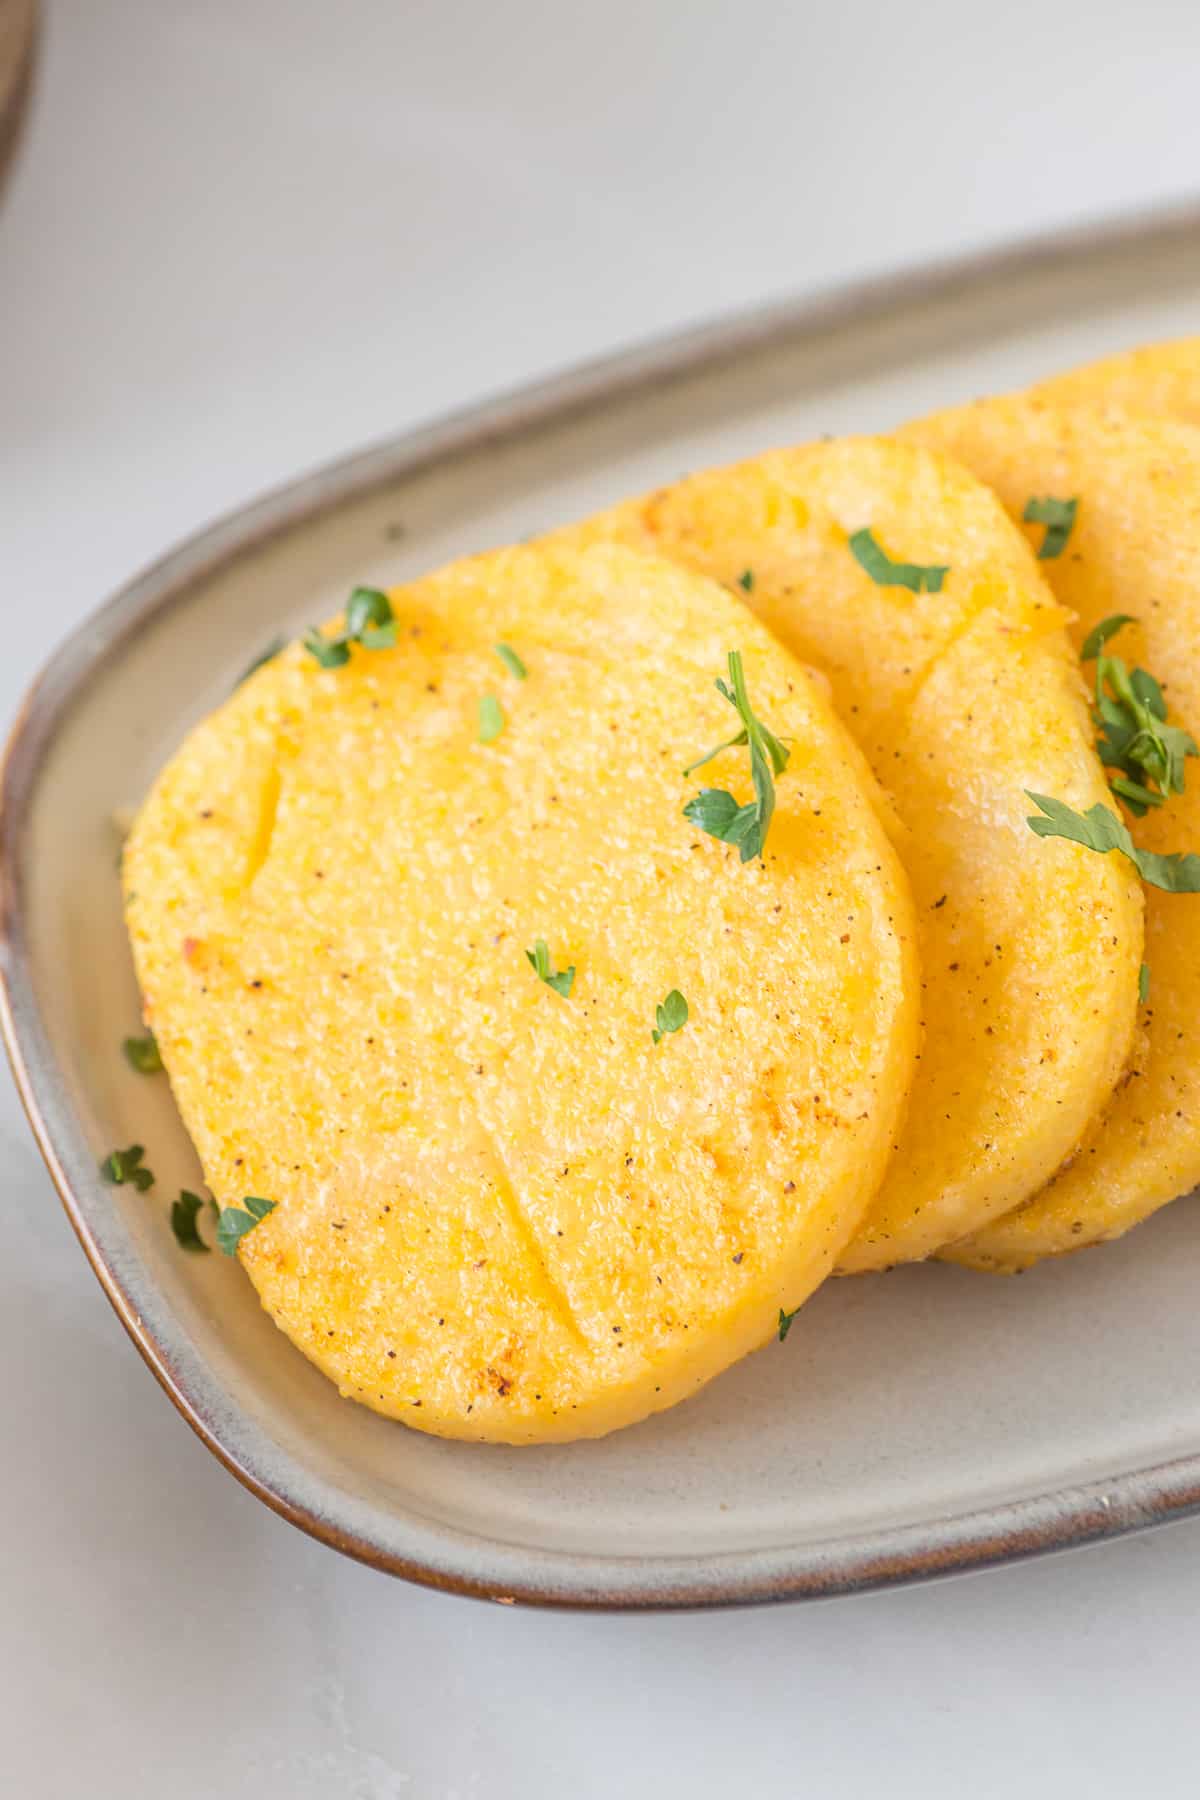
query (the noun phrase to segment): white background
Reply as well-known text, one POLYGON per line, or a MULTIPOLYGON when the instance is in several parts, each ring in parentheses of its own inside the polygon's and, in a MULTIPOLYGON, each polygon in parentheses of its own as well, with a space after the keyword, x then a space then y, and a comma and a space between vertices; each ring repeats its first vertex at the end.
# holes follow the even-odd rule
MULTIPOLYGON (((523 0, 61 0, 52 7, 32 128, 0 212, 0 708, 9 715, 34 668, 85 609, 184 532, 290 474, 484 393, 717 310, 889 264, 1200 190, 1200 21, 1194 0, 978 6, 970 0, 836 0, 836 4, 523 0)), ((935 1588, 757 1613, 637 1618, 536 1615, 421 1592, 340 1560, 268 1514, 207 1457, 138 1362, 71 1237, 4 1077, 0 1116, 5 1176, 0 1302, 0 1783, 22 1799, 522 1800, 661 1796, 1194 1794, 1197 1786, 1200 1523, 935 1588)))

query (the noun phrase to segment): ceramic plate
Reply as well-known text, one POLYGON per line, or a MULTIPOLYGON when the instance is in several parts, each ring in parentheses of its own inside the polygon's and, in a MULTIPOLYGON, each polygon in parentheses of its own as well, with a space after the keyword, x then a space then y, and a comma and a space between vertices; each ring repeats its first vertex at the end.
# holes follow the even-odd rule
POLYGON ((0 0, 0 193, 2 193, 12 158, 23 125, 33 79, 37 33, 37 0, 0 0))
POLYGON ((437 1442, 344 1402, 273 1326, 235 1264, 178 1253, 160 1195, 200 1183, 199 1168, 166 1089, 127 1071, 116 1047, 140 1016, 120 912, 111 814, 137 800, 166 756, 270 638, 335 611, 352 582, 392 583, 461 553, 530 534, 684 471, 823 432, 873 428, 1127 344, 1196 328, 1200 317, 1200 225, 1194 214, 1036 245, 756 313, 588 369, 359 456, 287 488, 194 538, 103 606, 51 662, 16 723, 4 771, 1 821, 4 1023, 18 1081, 55 1181, 94 1269, 140 1350, 189 1422, 245 1485, 310 1533, 385 1570, 492 1599, 612 1607, 725 1603, 824 1594, 961 1569, 1126 1530, 1200 1505, 1200 1213, 1185 1200, 1122 1242, 1006 1281, 933 1265, 826 1284, 790 1333, 669 1413, 601 1442, 515 1451, 437 1442), (150 1146, 160 1185, 152 1198, 100 1183, 97 1158, 134 1137, 150 1146))

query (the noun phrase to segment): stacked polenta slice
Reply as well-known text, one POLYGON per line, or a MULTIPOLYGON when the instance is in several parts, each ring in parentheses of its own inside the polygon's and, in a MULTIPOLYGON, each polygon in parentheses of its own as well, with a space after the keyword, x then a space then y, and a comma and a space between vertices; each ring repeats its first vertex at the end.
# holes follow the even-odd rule
POLYGON ((389 594, 356 589, 342 618, 269 659, 176 752, 137 817, 123 857, 127 915, 146 1016, 220 1214, 221 1245, 236 1252, 278 1326, 350 1397, 417 1428, 450 1437, 523 1444, 598 1435, 671 1405, 776 1335, 825 1277, 933 1257, 1006 1272, 1116 1234, 1200 1181, 1200 898, 1200 778, 1187 779, 1200 712, 1200 433, 1200 350, 1159 347, 878 438, 822 442, 699 475, 527 545, 469 559, 389 594))

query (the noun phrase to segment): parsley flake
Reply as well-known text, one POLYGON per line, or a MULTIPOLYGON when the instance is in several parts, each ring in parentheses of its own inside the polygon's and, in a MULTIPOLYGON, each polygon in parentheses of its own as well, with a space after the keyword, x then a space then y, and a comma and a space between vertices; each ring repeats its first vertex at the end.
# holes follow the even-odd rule
POLYGON ((1139 1003, 1144 1006, 1148 1000, 1150 988, 1150 969, 1148 964, 1144 962, 1140 964, 1138 983, 1138 993, 1139 1003))
POLYGON ((139 1073, 149 1075, 163 1071, 163 1065, 155 1037, 151 1031, 144 1036, 123 1039, 122 1049, 126 1059, 132 1068, 139 1073))
POLYGON ((502 642, 494 645, 495 653, 513 676, 519 680, 526 680, 528 672, 526 666, 518 654, 509 644, 502 642))
POLYGON ((381 590, 356 586, 352 593, 346 609, 346 638, 361 642, 368 650, 394 647, 396 640, 396 625, 393 610, 388 596, 381 590))
POLYGON ((505 716, 500 702, 496 696, 490 693, 481 696, 478 702, 478 738, 481 743, 491 743, 502 733, 505 723, 505 716))
POLYGON ((801 1308, 794 1309, 790 1314, 780 1307, 778 1319, 778 1341, 782 1342, 786 1340, 792 1324, 801 1308))
POLYGON ((729 686, 722 678, 715 681, 718 692, 736 709, 744 727, 735 737, 715 747, 683 771, 686 777, 727 749, 749 746, 755 801, 740 805, 728 791, 705 788, 683 808, 684 816, 699 829, 718 840, 736 845, 743 863, 762 855, 775 804, 774 776, 781 774, 787 766, 789 751, 755 716, 748 699, 741 652, 728 653, 729 686))
POLYGON ((664 1035, 678 1031, 687 1022, 689 1015, 688 1003, 678 989, 672 989, 663 1001, 656 1006, 656 1023, 651 1035, 654 1045, 658 1044, 664 1035))
POLYGON ((333 638, 326 638, 320 630, 313 628, 304 635, 303 646, 322 668, 331 669, 343 666, 350 660, 350 647, 355 643, 368 650, 379 650, 394 647, 397 640, 397 628, 391 601, 382 590, 357 586, 352 592, 345 610, 345 625, 342 633, 333 638))
POLYGON ((1116 614, 1102 621, 1088 634, 1081 651, 1082 661, 1096 661, 1093 721, 1098 730, 1097 747, 1102 763, 1114 772, 1109 783, 1135 817, 1143 817, 1149 808, 1163 805, 1172 794, 1184 792, 1186 758, 1200 754, 1194 739, 1183 728, 1167 724, 1167 705, 1158 681, 1144 669, 1129 670, 1121 658, 1105 654, 1105 644, 1126 625, 1136 622, 1130 615, 1116 614))
POLYGON ((262 667, 275 659, 285 647, 287 640, 280 635, 274 638, 250 663, 243 671, 234 684, 235 691, 262 667))
POLYGON ((197 1225, 197 1218, 205 1203, 200 1197, 186 1190, 181 1190, 179 1199, 171 1204, 170 1221, 175 1238, 180 1248, 193 1253, 209 1253, 209 1247, 200 1236, 197 1225))
POLYGON ((154 1185, 155 1178, 152 1172, 143 1165, 144 1147, 134 1143, 125 1150, 114 1150, 100 1163, 100 1171, 103 1179, 113 1185, 133 1184, 139 1192, 144 1192, 154 1185))
POLYGON ((218 1248, 225 1254, 231 1256, 235 1255, 241 1240, 261 1222, 277 1205, 273 1201, 256 1197, 246 1197, 240 1207, 232 1206, 220 1208, 218 1217, 217 1234, 218 1248))
POLYGON ((1127 827, 1112 810, 1097 802, 1083 815, 1058 800, 1026 790, 1027 796, 1045 816, 1028 818, 1026 822, 1039 837, 1060 837, 1101 854, 1117 850, 1131 861, 1148 884, 1169 892, 1200 892, 1200 854, 1160 854, 1142 850, 1135 846, 1127 827))
POLYGON ((1083 662, 1094 660, 1109 640, 1126 625, 1136 623, 1134 616, 1122 614, 1113 614, 1097 624, 1087 635, 1081 648, 1080 657, 1083 662))
POLYGON ((538 938, 533 949, 525 952, 526 958, 540 980, 564 999, 570 996, 576 971, 574 964, 563 971, 554 974, 547 942, 538 938))
POLYGON ((1048 496, 1029 499, 1022 514, 1024 522, 1044 524, 1047 528, 1038 553, 1038 560, 1052 560, 1058 558, 1065 548, 1075 522, 1078 505, 1077 498, 1063 500, 1048 496))
POLYGON ((738 584, 744 591, 748 593, 752 591, 754 587, 755 579, 754 573, 752 569, 746 568, 738 578, 738 584))
POLYGON ((948 566, 926 565, 892 561, 876 540, 870 528, 864 528, 850 535, 848 542, 849 548, 864 570, 877 585, 905 587, 915 593, 936 593, 941 591, 944 579, 949 570, 948 566))
POLYGON ((343 666, 350 661, 350 651, 346 642, 341 638, 329 640, 318 629, 312 628, 305 635, 302 641, 303 647, 318 663, 324 669, 332 669, 343 666))

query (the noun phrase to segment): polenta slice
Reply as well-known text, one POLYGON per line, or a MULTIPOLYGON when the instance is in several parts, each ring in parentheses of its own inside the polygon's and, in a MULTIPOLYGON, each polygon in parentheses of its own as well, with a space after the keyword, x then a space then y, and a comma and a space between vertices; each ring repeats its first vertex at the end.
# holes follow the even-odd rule
POLYGON ((1030 785, 1069 795, 1082 808, 1104 798, 1080 678, 1057 607, 1027 548, 994 499, 967 471, 911 445, 884 440, 847 440, 770 454, 736 467, 702 474, 588 521, 571 534, 578 542, 612 538, 663 552, 739 592, 784 645, 828 675, 836 704, 900 815, 900 846, 917 902, 926 1034, 908 1118, 878 1197, 839 1262, 842 1270, 864 1270, 923 1257, 1035 1192, 1070 1152, 1114 1086, 1132 1042, 1141 941, 1141 897, 1129 867, 1035 840, 1025 824, 1030 785))
MULTIPOLYGON (((1032 397, 986 401, 921 422, 912 433, 959 457, 993 487, 1014 518, 1021 518, 1031 495, 1077 501, 1073 526, 1060 554, 1042 563, 1059 599, 1074 612, 1076 643, 1105 617, 1123 612, 1136 618, 1113 647, 1159 678, 1174 722, 1195 732, 1200 725, 1200 435, 1187 426, 1084 412, 1064 412, 1032 397)), ((1043 1195, 947 1252, 954 1260, 1009 1271, 1119 1234, 1200 1182, 1200 895, 1166 893, 1146 888, 1145 958, 1148 975, 1144 1049, 1096 1129, 1043 1195)), ((1200 850, 1200 782, 1191 763, 1185 791, 1131 824, 1137 844, 1156 852, 1200 850)), ((1123 860, 1079 847, 1072 852, 1079 863, 1123 860)), ((1045 528, 1031 525, 1036 542, 1045 528)))
POLYGON ((352 1398, 429 1433, 516 1443, 600 1434, 676 1402, 768 1337, 829 1271, 879 1182, 913 1069, 917 1005, 910 894, 836 716, 800 666, 715 584, 615 547, 584 552, 514 549, 458 564, 395 594, 396 648, 350 646, 343 666, 325 669, 296 645, 258 672, 176 753, 138 816, 124 856, 128 917, 146 1012, 213 1193, 227 1207, 253 1195, 276 1205, 241 1241, 239 1256, 276 1323, 352 1398), (763 855, 747 861, 683 816, 702 781, 751 805, 748 750, 735 744, 690 779, 682 769, 739 726, 713 684, 737 650, 755 715, 789 747, 763 855))
POLYGON ((1066 408, 1082 406, 1112 408, 1137 416, 1172 419, 1200 426, 1200 338, 1195 337, 1148 345, 1082 366, 1038 384, 1030 393, 1053 405, 1066 408))

